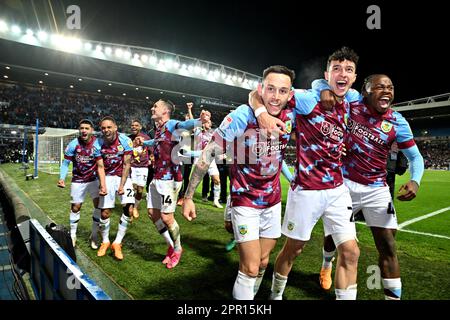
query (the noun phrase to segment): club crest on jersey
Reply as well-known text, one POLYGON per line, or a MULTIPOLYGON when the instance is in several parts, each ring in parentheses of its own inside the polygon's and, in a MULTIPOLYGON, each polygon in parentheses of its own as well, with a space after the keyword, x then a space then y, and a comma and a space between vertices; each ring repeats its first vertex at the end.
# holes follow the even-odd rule
POLYGON ((381 130, 386 133, 390 132, 392 130, 393 124, 385 120, 383 120, 383 122, 381 124, 381 130))
POLYGON ((117 150, 121 152, 122 151, 124 150, 123 146, 121 145, 120 144, 117 148, 117 150))
POLYGON ((292 122, 293 121, 289 120, 287 121, 286 121, 285 125, 286 131, 288 134, 291 133, 292 129, 292 122))
POLYGON ((294 223, 290 221, 289 220, 287 227, 288 230, 291 231, 295 228, 295 223, 294 223))
POLYGON ((248 226, 246 225, 239 225, 238 228, 240 234, 243 235, 247 234, 248 230, 248 226))

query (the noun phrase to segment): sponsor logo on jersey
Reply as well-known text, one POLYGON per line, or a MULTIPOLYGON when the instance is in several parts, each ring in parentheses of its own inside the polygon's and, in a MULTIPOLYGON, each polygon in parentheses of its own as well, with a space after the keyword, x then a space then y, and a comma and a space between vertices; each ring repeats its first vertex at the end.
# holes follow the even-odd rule
POLYGON ((328 136, 332 139, 336 141, 340 141, 343 137, 344 134, 343 129, 327 121, 323 121, 321 125, 321 131, 323 135, 328 136))
POLYGON ((246 225, 239 225, 238 228, 240 234, 243 235, 247 234, 248 230, 248 226, 246 225))
POLYGON ((220 126, 220 129, 223 130, 229 127, 229 126, 233 121, 232 117, 228 115, 229 116, 226 116, 224 120, 222 122, 220 126))
POLYGON ((392 130, 393 124, 385 120, 383 120, 383 122, 381 124, 381 130, 386 133, 388 133, 392 130))

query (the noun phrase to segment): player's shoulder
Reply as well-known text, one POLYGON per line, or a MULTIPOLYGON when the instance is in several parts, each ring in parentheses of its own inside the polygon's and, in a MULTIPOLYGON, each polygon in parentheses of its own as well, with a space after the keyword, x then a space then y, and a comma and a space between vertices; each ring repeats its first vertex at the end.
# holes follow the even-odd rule
POLYGON ((392 110, 390 116, 393 122, 400 126, 409 126, 409 124, 405 117, 399 112, 394 110, 392 110))
POLYGON ((146 140, 150 140, 151 139, 150 136, 145 133, 141 132, 140 132, 138 136, 143 137, 145 141, 146 140))
POLYGON ((242 104, 228 115, 234 118, 244 119, 248 120, 249 119, 256 119, 254 113, 254 112, 250 106, 246 104, 242 104))

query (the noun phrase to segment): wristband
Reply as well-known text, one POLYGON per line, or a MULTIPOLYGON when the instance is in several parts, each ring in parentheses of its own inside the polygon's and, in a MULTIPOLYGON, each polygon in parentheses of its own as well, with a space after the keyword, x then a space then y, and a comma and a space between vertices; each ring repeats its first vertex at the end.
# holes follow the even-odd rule
POLYGON ((266 108, 267 107, 261 107, 257 109, 254 113, 255 113, 255 117, 257 118, 263 113, 268 112, 266 108))

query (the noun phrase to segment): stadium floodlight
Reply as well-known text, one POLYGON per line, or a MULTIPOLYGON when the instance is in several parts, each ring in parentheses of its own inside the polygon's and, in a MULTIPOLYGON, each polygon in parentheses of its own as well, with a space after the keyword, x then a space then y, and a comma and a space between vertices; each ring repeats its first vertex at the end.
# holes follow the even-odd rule
POLYGON ((2 20, 0 20, 0 32, 4 32, 8 31, 8 25, 2 20))
POLYGON ((43 84, 43 81, 41 80, 38 81, 39 84, 43 84))
POLYGON ((193 65, 189 65, 188 67, 188 71, 191 72, 195 71, 194 70, 194 66, 193 65))
POLYGON ((112 84, 110 83, 108 83, 108 86, 112 86, 112 84))
POLYGON ((232 78, 233 81, 236 81, 237 80, 237 76, 235 75, 233 75, 232 78))
POLYGON ((37 35, 39 40, 42 41, 46 41, 48 37, 47 33, 44 31, 39 31, 37 35))
POLYGON ((123 54, 124 59, 129 60, 131 58, 132 54, 130 51, 126 50, 123 54))
POLYGON ((72 85, 68 86, 72 89, 75 87, 72 85))
POLYGON ((149 62, 154 65, 157 63, 157 57, 155 55, 152 55, 151 57, 150 55, 149 62))
POLYGON ((181 66, 182 71, 183 70, 186 70, 187 69, 187 65, 183 63, 181 66))
POLYGON ((117 48, 115 51, 115 53, 116 57, 121 58, 123 55, 123 50, 121 48, 117 48))
POLYGON ((78 78, 78 81, 82 82, 83 80, 80 78, 78 78))
POLYGON ((140 89, 137 87, 134 89, 137 91, 140 89))
POLYGON ((173 68, 178 69, 180 66, 179 62, 175 61, 173 64, 173 68))
POLYGON ((12 69, 8 66, 6 66, 5 69, 9 70, 12 69))
POLYGON ((123 96, 126 96, 126 93, 122 93, 123 96))
POLYGON ((101 89, 99 89, 96 91, 100 93, 101 91, 101 89))
POLYGON ((214 72, 214 76, 215 78, 219 78, 220 74, 220 72, 217 68, 214 72))
POLYGON ((86 42, 84 46, 85 50, 86 50, 90 51, 92 48, 92 44, 90 42, 86 42))
POLYGON ((144 98, 148 100, 150 98, 147 96, 144 98))
POLYGON ((133 60, 139 60, 140 57, 139 54, 135 53, 133 56, 133 60))
POLYGON ((32 37, 34 34, 33 30, 29 29, 26 30, 26 35, 32 37))
POLYGON ((16 35, 20 34, 22 32, 20 27, 16 25, 13 25, 11 29, 12 33, 16 35))
POLYGON ((148 56, 144 54, 145 55, 141 55, 141 60, 143 63, 147 63, 149 58, 148 57, 148 56))
POLYGON ((43 74, 46 76, 50 75, 46 72, 43 74))
POLYGON ((97 52, 101 52, 103 49, 101 45, 99 45, 101 44, 97 45, 95 51, 97 52))
POLYGON ((172 68, 173 66, 173 60, 170 58, 166 58, 164 61, 165 66, 169 68, 172 68))
POLYGON ((7 79, 10 78, 6 75, 4 75, 3 78, 7 79))
POLYGON ((111 55, 112 51, 112 48, 110 47, 106 47, 105 50, 105 54, 110 55, 111 55))

